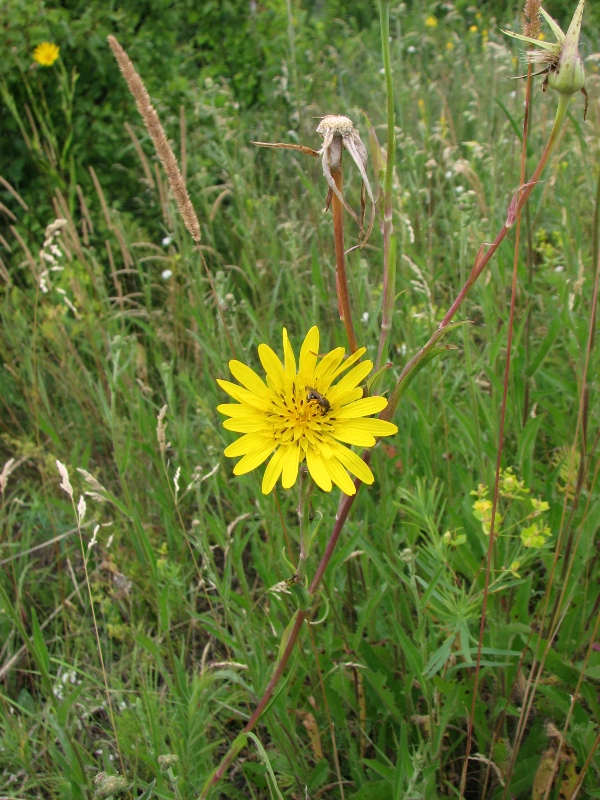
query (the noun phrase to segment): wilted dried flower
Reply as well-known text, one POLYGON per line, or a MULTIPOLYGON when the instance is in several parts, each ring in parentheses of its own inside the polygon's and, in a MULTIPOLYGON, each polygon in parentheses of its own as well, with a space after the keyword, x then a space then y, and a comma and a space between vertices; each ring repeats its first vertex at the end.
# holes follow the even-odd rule
POLYGON ((348 117, 340 115, 326 115, 321 121, 316 130, 323 138, 323 146, 317 151, 303 145, 280 143, 253 142, 256 146, 296 150, 315 157, 321 156, 324 176, 329 187, 326 203, 326 210, 330 205, 332 196, 334 193, 348 212, 362 229, 363 225, 365 203, 364 198, 365 190, 374 206, 375 201, 366 171, 366 166, 368 158, 366 148, 352 122, 348 117), (348 151, 359 170, 362 179, 361 190, 361 218, 350 208, 336 184, 333 176, 340 173, 341 169, 342 153, 344 149, 348 151))

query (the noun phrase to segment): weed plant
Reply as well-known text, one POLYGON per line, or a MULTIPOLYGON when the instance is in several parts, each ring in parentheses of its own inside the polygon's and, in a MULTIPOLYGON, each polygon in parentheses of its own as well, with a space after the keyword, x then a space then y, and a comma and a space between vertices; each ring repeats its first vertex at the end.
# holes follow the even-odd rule
MULTIPOLYGON (((281 680, 252 734, 238 739, 268 685, 297 605, 292 584, 300 537, 297 491, 278 488, 264 496, 258 471, 236 478, 223 451, 232 440, 215 408, 226 400, 215 378, 228 378, 231 355, 260 372, 256 346, 266 342, 276 350, 285 325, 296 350, 313 324, 321 329, 321 353, 347 344, 336 297, 336 256, 320 163, 301 154, 254 148, 253 141, 320 146, 316 118, 332 113, 348 115, 369 147, 369 176, 377 188, 387 164, 387 101, 381 56, 371 37, 346 30, 338 45, 311 54, 311 74, 300 74, 292 45, 305 33, 290 12, 286 52, 271 108, 245 113, 227 82, 208 76, 178 119, 166 122, 202 231, 198 247, 189 235, 132 102, 121 144, 136 149, 126 180, 138 185, 139 221, 95 166, 84 190, 78 177, 66 183, 42 164, 47 210, 38 217, 9 182, 3 183, 1 257, 0 516, 0 787, 3 798, 196 797, 231 748, 238 754, 211 797, 377 799, 599 797, 600 632, 597 349, 594 345, 600 232, 600 83, 592 29, 584 29, 589 115, 584 123, 580 98, 573 100, 550 162, 523 211, 513 322, 510 286, 516 245, 511 231, 474 285, 444 343, 454 345, 427 364, 407 387, 394 419, 400 431, 374 449, 370 465, 377 481, 360 490, 281 680), (513 346, 507 383, 505 368, 509 330, 513 346), (372 163, 381 141, 381 172, 372 163)), ((358 342, 371 360, 393 364, 378 376, 377 391, 389 397, 406 364, 437 328, 468 276, 480 246, 501 230, 520 179, 525 89, 515 49, 488 17, 448 6, 408 11, 395 6, 390 23, 396 146, 394 171, 387 171, 396 241, 396 282, 389 340, 380 359, 378 346, 385 301, 383 233, 378 220, 365 247, 346 253, 349 298, 358 342)), ((533 80, 525 174, 531 176, 552 128, 557 95, 542 92, 533 80)), ((310 512, 314 538, 306 572, 314 575, 335 522, 338 496, 314 491, 310 512)), ((343 195, 354 210, 360 208, 360 174, 348 166, 343 195)), ((346 216, 346 247, 359 243, 359 228, 346 216)), ((40 154, 53 142, 41 132, 40 154)))

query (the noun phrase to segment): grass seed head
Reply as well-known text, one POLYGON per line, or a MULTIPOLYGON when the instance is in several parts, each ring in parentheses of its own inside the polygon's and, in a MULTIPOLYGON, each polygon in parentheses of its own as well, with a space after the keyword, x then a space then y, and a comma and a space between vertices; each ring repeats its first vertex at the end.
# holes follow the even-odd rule
POLYGON ((535 39, 539 38, 541 31, 541 16, 540 12, 541 6, 541 0, 526 0, 524 8, 524 14, 527 20, 523 28, 524 35, 535 39))

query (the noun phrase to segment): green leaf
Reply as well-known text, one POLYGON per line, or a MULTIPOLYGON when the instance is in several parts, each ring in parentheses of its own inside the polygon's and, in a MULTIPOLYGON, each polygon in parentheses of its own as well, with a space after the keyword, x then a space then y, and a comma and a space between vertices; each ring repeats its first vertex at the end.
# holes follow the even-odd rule
POLYGON ((564 328, 564 323, 559 315, 553 319, 548 328, 548 331, 538 350, 537 354, 530 364, 526 373, 528 377, 532 377, 540 367, 544 361, 553 345, 558 335, 564 328))
POLYGON ((144 791, 138 798, 137 800, 150 800, 153 794, 156 783, 156 779, 153 779, 144 791))

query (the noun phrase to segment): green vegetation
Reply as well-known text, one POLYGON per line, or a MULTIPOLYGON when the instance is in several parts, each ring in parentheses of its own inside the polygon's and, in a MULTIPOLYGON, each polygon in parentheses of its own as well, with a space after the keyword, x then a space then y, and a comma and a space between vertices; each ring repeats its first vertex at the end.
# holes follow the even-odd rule
MULTIPOLYGON (((196 798, 251 716, 273 672, 297 600, 288 583, 299 560, 298 488, 261 494, 262 468, 236 478, 223 451, 234 439, 215 408, 228 400, 214 379, 231 379, 227 363, 233 356, 262 374, 256 348, 266 342, 281 356, 281 330, 286 326, 296 352, 310 326, 319 325, 322 352, 348 344, 338 315, 331 213, 323 213, 327 189, 320 162, 297 152, 255 148, 252 141, 322 146, 314 130, 323 114, 349 115, 369 150, 368 178, 378 187, 372 156, 387 142, 386 96, 377 9, 360 2, 156 3, 45 5, 11 0, 2 12, 0 184, 0 795, 10 798, 196 798), (177 212, 162 169, 105 39, 110 32, 119 38, 145 81, 182 167, 203 233, 197 250, 177 212), (32 66, 33 47, 44 40, 60 45, 61 56, 51 67, 32 66)), ((359 491, 314 605, 272 701, 212 798, 338 798, 374 800, 459 797, 470 723, 473 727, 463 793, 466 800, 570 797, 582 774, 580 797, 600 797, 600 604, 598 452, 600 358, 594 340, 600 220, 600 82, 593 9, 586 9, 582 46, 590 100, 587 122, 577 95, 550 163, 523 213, 517 294, 494 544, 486 592, 486 570, 503 393, 515 237, 512 230, 475 285, 442 344, 454 346, 428 362, 408 386, 394 418, 400 433, 382 440, 370 460, 376 483, 359 491)), ((376 388, 389 396, 408 359, 427 342, 464 284, 481 245, 497 236, 519 182, 525 84, 513 42, 502 35, 489 7, 480 12, 465 4, 391 8, 390 43, 396 122, 395 168, 391 179, 396 249, 396 296, 385 370, 376 388)), ((368 245, 346 256, 357 341, 376 362, 384 299, 382 233, 377 219, 368 245)), ((557 100, 536 78, 525 174, 532 175, 552 126, 557 100)), ((315 534, 306 574, 313 577, 334 525, 339 493, 312 492, 310 523, 315 534)), ((360 174, 345 154, 345 195, 352 209, 360 208, 360 174)), ((358 227, 345 215, 346 248, 358 243, 358 227)), ((573 8, 549 7, 565 30, 573 8)))

